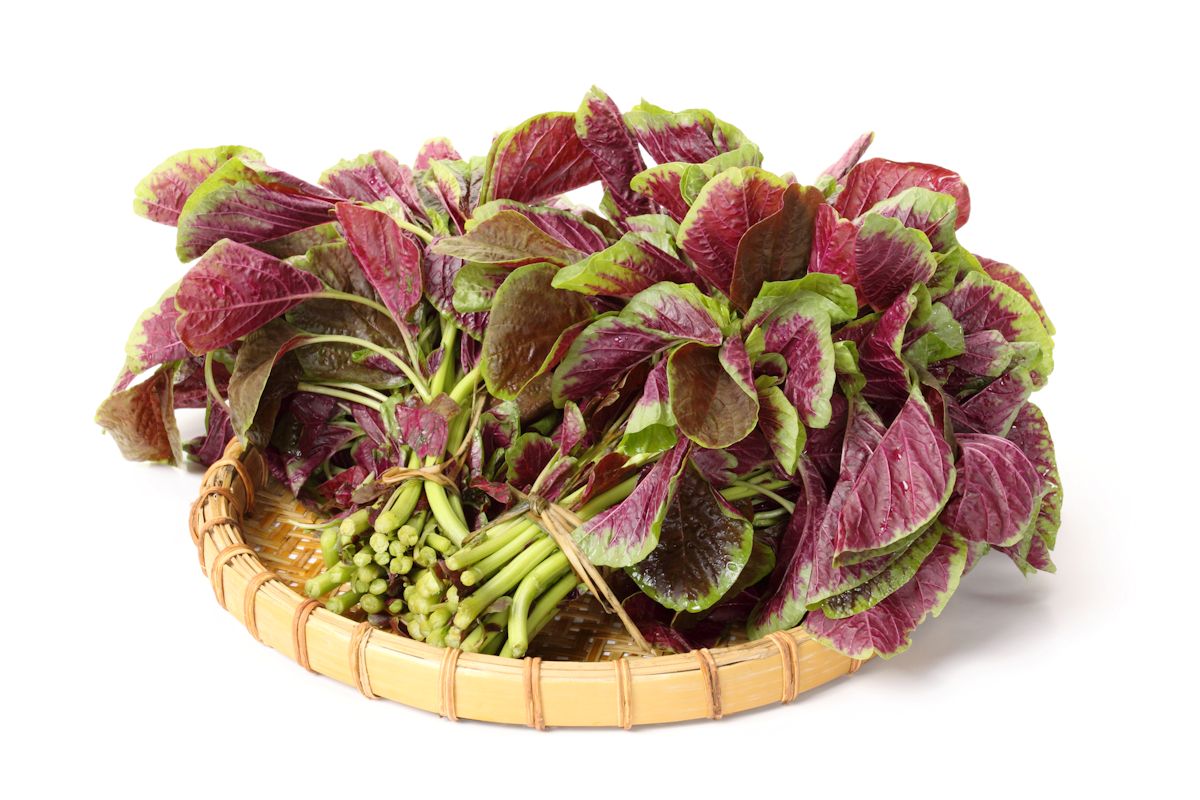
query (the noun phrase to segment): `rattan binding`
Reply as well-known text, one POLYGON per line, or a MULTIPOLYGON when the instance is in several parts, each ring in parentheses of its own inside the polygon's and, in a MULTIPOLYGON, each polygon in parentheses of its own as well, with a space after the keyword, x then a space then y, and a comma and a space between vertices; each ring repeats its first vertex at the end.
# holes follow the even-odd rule
POLYGON ((315 521, 281 486, 268 478, 262 456, 252 449, 244 452, 235 440, 207 473, 189 518, 191 534, 218 601, 259 640, 296 660, 303 667, 355 687, 366 697, 390 699, 452 719, 472 719, 542 728, 558 726, 630 726, 724 716, 773 703, 788 703, 803 692, 857 670, 861 663, 819 645, 799 629, 776 633, 764 639, 683 654, 642 656, 619 622, 588 595, 570 603, 534 641, 528 658, 516 660, 436 648, 332 613, 297 592, 305 580, 321 571, 318 543, 312 533, 295 525, 315 521))

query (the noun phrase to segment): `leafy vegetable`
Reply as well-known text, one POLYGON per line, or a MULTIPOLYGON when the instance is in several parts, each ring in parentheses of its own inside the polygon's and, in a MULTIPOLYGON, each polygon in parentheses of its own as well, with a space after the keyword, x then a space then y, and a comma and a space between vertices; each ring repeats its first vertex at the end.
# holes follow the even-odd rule
POLYGON ((808 186, 763 168, 763 152, 739 130, 704 108, 675 112, 644 102, 625 113, 595 86, 574 110, 539 114, 497 136, 486 158, 464 156, 445 138, 427 140, 409 167, 381 149, 335 164, 314 184, 269 166, 258 152, 237 145, 184 151, 159 164, 135 189, 135 212, 177 228, 177 256, 195 264, 134 323, 118 379, 96 417, 129 459, 214 463, 234 436, 260 450, 272 476, 330 521, 318 527, 324 571, 304 587, 328 609, 434 645, 519 658, 566 601, 594 583, 545 528, 566 527, 579 552, 613 582, 638 635, 662 650, 716 646, 742 626, 752 638, 801 625, 815 639, 855 658, 899 654, 923 619, 939 613, 965 573, 994 548, 1024 572, 1049 571, 1061 519, 1062 485, 1046 420, 1029 398, 1053 372, 1053 325, 1030 281, 1011 265, 974 255, 958 237, 971 212, 968 190, 958 174, 934 165, 863 158, 874 134, 862 135, 808 186), (181 449, 174 409, 205 409, 204 434, 181 449), (604 191, 599 211, 581 207, 565 194, 592 183, 604 191))

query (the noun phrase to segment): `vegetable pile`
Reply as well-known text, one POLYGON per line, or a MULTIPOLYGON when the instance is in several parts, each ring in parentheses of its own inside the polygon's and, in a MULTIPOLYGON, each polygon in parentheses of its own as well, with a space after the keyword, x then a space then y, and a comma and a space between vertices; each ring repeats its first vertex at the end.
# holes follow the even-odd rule
POLYGON ((595 88, 576 111, 541 114, 496 137, 486 158, 463 158, 445 138, 425 143, 410 169, 382 150, 334 165, 313 184, 267 165, 256 150, 231 146, 180 152, 159 165, 136 189, 135 211, 178 229, 177 256, 193 266, 137 320, 120 378, 96 417, 130 459, 212 463, 234 436, 262 450, 275 477, 331 521, 318 527, 326 570, 305 587, 329 608, 434 644, 519 657, 565 601, 601 580, 648 643, 665 651, 710 646, 741 630, 753 638, 801 624, 816 639, 855 658, 900 653, 921 621, 940 612, 964 575, 988 550, 999 550, 1023 572, 1051 571, 1062 494, 1047 423, 1029 397, 1052 372, 1053 327, 1029 282, 1012 266, 972 254, 957 239, 971 212, 968 189, 956 173, 927 164, 861 158, 873 138, 866 134, 809 185, 762 169, 762 153, 740 130, 703 109, 673 113, 644 102, 626 114, 595 88), (205 435, 181 447, 174 409, 207 408, 205 435), (604 187, 599 212, 578 206, 564 194, 597 181, 604 187), (544 524, 550 516, 569 523, 561 536, 544 524))

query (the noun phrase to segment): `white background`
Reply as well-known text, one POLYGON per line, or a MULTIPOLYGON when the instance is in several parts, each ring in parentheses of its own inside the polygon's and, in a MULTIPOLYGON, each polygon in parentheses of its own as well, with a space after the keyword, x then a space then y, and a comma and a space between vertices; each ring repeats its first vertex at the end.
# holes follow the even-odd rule
POLYGON ((1128 790, 1147 797, 1172 790, 1187 796, 1196 748, 1196 431, 1197 173, 1195 161, 1196 20, 1149 2, 1061 9, 1052 4, 762 4, 744 1, 707 7, 694 3, 419 4, 177 4, 8 7, 2 27, 3 154, 3 383, 5 611, 0 751, 7 796, 304 796, 308 798, 572 794, 704 796, 727 790, 781 797, 1028 795, 1128 790), (805 696, 796 704, 712 722, 622 732, 560 731, 545 734, 474 723, 452 724, 308 674, 257 642, 214 604, 184 528, 199 473, 126 463, 90 420, 121 363, 124 339, 135 316, 184 271, 173 255, 173 231, 131 215, 132 185, 164 156, 187 147, 242 143, 263 150, 273 165, 311 179, 339 159, 382 146, 408 162, 424 137, 447 134, 464 153, 484 153, 492 134, 542 110, 573 110, 593 82, 628 109, 641 96, 671 108, 705 106, 743 128, 765 151, 767 168, 812 178, 864 129, 878 133, 872 155, 936 162, 961 172, 972 188, 972 220, 959 236, 974 251, 1013 263, 1030 275, 1059 330, 1054 379, 1039 397, 1057 442, 1066 502, 1055 575, 1025 579, 998 555, 970 575, 942 618, 922 626, 909 653, 805 696))

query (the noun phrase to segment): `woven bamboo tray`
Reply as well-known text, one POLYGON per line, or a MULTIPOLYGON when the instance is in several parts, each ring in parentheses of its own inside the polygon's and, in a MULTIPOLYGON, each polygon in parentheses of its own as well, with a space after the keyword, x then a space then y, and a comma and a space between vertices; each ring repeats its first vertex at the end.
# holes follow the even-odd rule
POLYGON ((370 699, 385 698, 448 717, 533 726, 616 726, 621 727, 723 716, 769 704, 790 702, 799 694, 857 670, 861 663, 823 647, 798 628, 759 640, 683 654, 642 657, 620 625, 586 596, 566 606, 534 641, 529 657, 517 660, 434 647, 331 613, 296 590, 320 570, 319 544, 311 532, 293 525, 314 520, 267 472, 262 457, 252 449, 244 452, 236 440, 207 472, 190 516, 190 531, 218 602, 245 625, 253 637, 296 660, 302 667, 353 686, 370 699))

